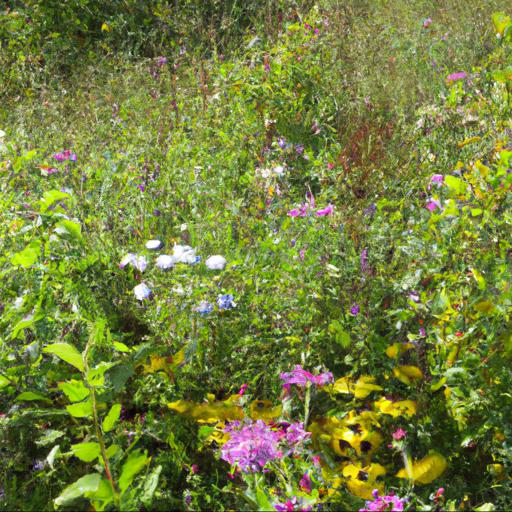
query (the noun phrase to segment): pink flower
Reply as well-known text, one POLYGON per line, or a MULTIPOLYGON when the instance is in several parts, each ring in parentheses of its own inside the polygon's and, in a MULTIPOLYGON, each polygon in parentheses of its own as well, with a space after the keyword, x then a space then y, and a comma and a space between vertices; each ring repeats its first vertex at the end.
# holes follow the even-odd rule
POLYGON ((244 383, 241 387, 238 393, 239 396, 243 396, 248 387, 248 384, 244 383))
POLYGON ((392 434, 393 439, 398 441, 406 437, 407 433, 403 429, 399 428, 392 434))
POLYGON ((192 464, 190 468, 192 474, 197 474, 199 472, 199 468, 197 464, 192 464))
POLYGON ((333 205, 329 205, 323 209, 317 210, 316 215, 319 216, 324 216, 328 215, 332 213, 334 209, 334 207, 333 205))
POLYGON ((330 162, 327 165, 327 169, 330 170, 332 170, 334 167, 334 163, 330 162))
POLYGON ((314 455, 313 457, 312 455, 312 460, 315 467, 319 467, 320 465, 321 458, 320 455, 314 455))
POLYGON ((461 71, 461 72, 452 73, 446 77, 447 82, 449 83, 464 79, 467 77, 467 73, 465 71, 461 71))
POLYGON ((298 217, 299 215, 299 210, 296 208, 289 211, 288 211, 287 215, 291 217, 298 217))
POLYGON ((280 378, 284 381, 283 387, 288 390, 292 384, 294 384, 300 387, 305 387, 310 382, 318 386, 323 386, 330 382, 335 381, 331 372, 325 372, 318 375, 314 375, 303 369, 301 365, 296 365, 294 369, 288 373, 284 372, 280 374, 280 378))
POLYGON ((444 183, 444 176, 440 174, 435 174, 431 176, 430 183, 428 186, 428 190, 430 190, 432 185, 432 184, 436 184, 438 188, 439 187, 444 183))
POLYGON ((425 19, 423 23, 423 28, 428 28, 429 26, 432 22, 433 21, 432 18, 429 17, 425 19))
POLYGON ((442 209, 441 203, 437 200, 431 198, 429 202, 427 203, 426 207, 429 211, 434 212, 438 207, 441 211, 442 209))
POLYGON ((311 493, 311 486, 312 482, 307 472, 304 474, 299 482, 300 489, 307 493, 311 493))

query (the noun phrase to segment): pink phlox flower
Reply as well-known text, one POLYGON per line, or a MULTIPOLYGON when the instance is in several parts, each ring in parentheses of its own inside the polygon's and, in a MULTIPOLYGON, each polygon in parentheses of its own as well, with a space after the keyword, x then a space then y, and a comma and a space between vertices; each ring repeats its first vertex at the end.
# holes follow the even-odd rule
POLYGON ((310 382, 318 386, 323 386, 335 380, 331 372, 325 372, 319 375, 315 375, 303 369, 301 365, 296 365, 294 369, 290 372, 284 372, 280 374, 280 378, 284 381, 283 387, 288 390, 292 384, 298 385, 300 387, 305 387, 309 381, 310 382))
POLYGON ((377 488, 372 493, 374 497, 374 501, 365 501, 365 508, 360 510, 359 512, 402 512, 404 509, 404 507, 408 500, 407 498, 400 498, 392 493, 389 495, 379 496, 377 488))
POLYGON ((328 215, 332 213, 334 209, 334 206, 330 204, 328 206, 322 209, 316 211, 316 215, 319 216, 324 216, 328 215))
POLYGON ((298 501, 296 496, 293 497, 282 504, 278 503, 274 505, 275 510, 279 512, 293 512, 297 511, 302 512, 309 512, 312 510, 312 506, 308 506, 301 504, 302 500, 298 501))
POLYGON ((279 447, 279 442, 285 433, 274 430, 262 420, 258 420, 240 426, 240 422, 233 422, 226 427, 223 431, 230 434, 230 439, 223 445, 222 449, 221 458, 232 465, 236 465, 245 473, 254 472, 258 472, 269 462, 277 458, 281 458, 283 454, 279 447))
POLYGON ((311 433, 304 430, 304 425, 301 421, 290 425, 286 430, 285 439, 292 451, 297 447, 302 444, 311 437, 311 433))
POLYGON ((464 79, 467 77, 467 73, 465 71, 461 71, 461 72, 452 73, 446 77, 447 82, 450 83, 460 80, 464 79))
POLYGON ((288 211, 287 215, 291 217, 298 217, 300 213, 299 210, 300 209, 295 208, 289 211, 288 211))
POLYGON ((399 428, 394 432, 393 431, 392 436, 394 440, 400 440, 406 437, 407 433, 403 429, 399 428))

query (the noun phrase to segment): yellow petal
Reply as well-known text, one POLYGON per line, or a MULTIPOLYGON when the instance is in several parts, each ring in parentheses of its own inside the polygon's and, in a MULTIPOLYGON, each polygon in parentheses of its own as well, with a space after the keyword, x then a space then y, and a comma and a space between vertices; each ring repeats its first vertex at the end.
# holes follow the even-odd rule
POLYGON ((374 404, 381 413, 390 415, 395 418, 399 416, 406 416, 410 417, 416 414, 417 408, 416 402, 409 400, 398 401, 394 402, 383 397, 378 401, 374 404))
POLYGON ((420 368, 415 366, 404 365, 393 368, 393 375, 406 385, 410 385, 414 380, 418 380, 423 378, 423 374, 420 368))
POLYGON ((278 418, 282 412, 282 405, 273 406, 273 403, 267 400, 256 400, 251 403, 249 408, 250 412, 250 417, 254 420, 269 420, 278 418))
MULTIPOLYGON (((412 480, 417 483, 424 484, 430 483, 441 475, 445 470, 447 466, 447 461, 440 453, 433 452, 422 459, 413 463, 412 466, 412 480)), ((395 475, 399 478, 409 478, 406 469, 402 469, 395 475)))

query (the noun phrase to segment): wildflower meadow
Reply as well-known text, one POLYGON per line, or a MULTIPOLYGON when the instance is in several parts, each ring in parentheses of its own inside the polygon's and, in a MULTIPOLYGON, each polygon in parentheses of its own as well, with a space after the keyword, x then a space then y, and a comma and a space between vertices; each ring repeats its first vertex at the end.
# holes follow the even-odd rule
POLYGON ((360 511, 503 511, 512 508, 512 7, 506 0, 343 0, 132 0, 105 2, 94 0, 4 0, 0 12, 0 511, 360 511))

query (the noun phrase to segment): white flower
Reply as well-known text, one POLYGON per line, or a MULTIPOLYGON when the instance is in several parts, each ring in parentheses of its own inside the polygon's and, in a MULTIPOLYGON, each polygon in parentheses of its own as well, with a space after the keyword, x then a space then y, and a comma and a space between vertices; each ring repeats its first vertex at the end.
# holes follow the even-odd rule
POLYGON ((273 172, 279 176, 283 175, 285 170, 283 166, 280 165, 273 168, 273 172))
POLYGON ((134 287, 133 291, 135 296, 137 300, 141 300, 141 301, 149 297, 152 293, 150 288, 144 283, 140 283, 140 284, 134 287))
POLYGON ((2 130, 0 128, 0 138, 1 138, 5 137, 6 133, 2 130))
POLYGON ((226 260, 223 256, 219 255, 212 255, 206 259, 205 263, 208 268, 212 270, 223 270, 226 264, 226 260))
POLYGON ((177 263, 186 263, 191 264, 197 262, 197 258, 195 252, 195 251, 192 247, 188 246, 175 245, 173 249, 173 257, 177 263))
POLYGON ((163 245, 163 243, 159 240, 148 240, 145 245, 147 250, 156 250, 160 249, 163 245))
POLYGON ((128 253, 122 260, 119 265, 119 268, 122 269, 129 265, 133 266, 133 267, 143 273, 147 266, 147 259, 143 256, 138 256, 132 253, 128 253))
POLYGON ((176 260, 175 260, 174 256, 168 255, 159 255, 156 261, 156 266, 161 269, 168 269, 173 267, 176 260))

